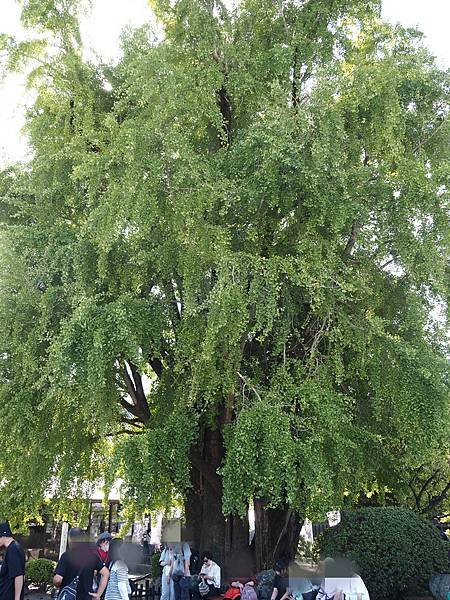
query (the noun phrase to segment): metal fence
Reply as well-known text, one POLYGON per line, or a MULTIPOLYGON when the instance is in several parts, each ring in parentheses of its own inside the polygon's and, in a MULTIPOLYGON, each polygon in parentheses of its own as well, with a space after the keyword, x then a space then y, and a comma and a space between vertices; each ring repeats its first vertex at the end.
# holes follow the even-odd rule
POLYGON ((144 600, 157 600, 161 597, 161 592, 160 585, 156 584, 150 580, 143 578, 138 579, 134 580, 134 588, 131 595, 131 598, 138 598, 144 600))

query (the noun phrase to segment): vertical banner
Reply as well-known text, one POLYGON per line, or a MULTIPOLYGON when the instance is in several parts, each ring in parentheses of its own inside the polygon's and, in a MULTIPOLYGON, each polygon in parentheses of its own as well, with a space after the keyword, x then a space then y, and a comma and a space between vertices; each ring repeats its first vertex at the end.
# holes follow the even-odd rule
POLYGON ((69 525, 68 522, 63 522, 62 527, 60 545, 59 554, 59 558, 65 552, 67 548, 68 534, 69 525))

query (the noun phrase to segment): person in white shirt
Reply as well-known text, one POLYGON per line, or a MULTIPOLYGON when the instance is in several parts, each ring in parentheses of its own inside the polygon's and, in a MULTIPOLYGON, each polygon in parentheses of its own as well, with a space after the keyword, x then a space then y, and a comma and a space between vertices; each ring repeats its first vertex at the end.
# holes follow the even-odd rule
POLYGON ((160 557, 160 564, 163 568, 163 571, 161 581, 161 600, 175 600, 174 586, 174 582, 171 576, 172 565, 174 557, 173 546, 169 543, 163 550, 160 557))
POLYGON ((369 600, 369 593, 361 577, 354 572, 354 565, 346 559, 342 558, 335 560, 330 558, 326 558, 321 565, 325 576, 321 583, 320 590, 317 596, 316 600, 327 600, 332 597, 335 600, 341 600, 344 596, 348 599, 353 600, 369 600))
POLYGON ((205 552, 203 555, 203 564, 199 576, 209 587, 209 592, 202 597, 207 597, 220 596, 221 578, 221 569, 218 564, 213 561, 211 553, 205 552))

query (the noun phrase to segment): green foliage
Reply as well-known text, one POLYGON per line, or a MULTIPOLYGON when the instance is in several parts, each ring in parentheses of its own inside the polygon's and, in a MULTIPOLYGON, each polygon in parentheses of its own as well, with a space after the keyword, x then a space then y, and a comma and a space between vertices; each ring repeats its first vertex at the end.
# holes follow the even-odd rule
POLYGON ((51 584, 56 563, 53 561, 42 558, 37 559, 31 559, 26 564, 26 578, 28 583, 39 585, 47 584, 51 584))
POLYGON ((308 541, 301 537, 299 541, 299 544, 297 549, 296 558, 302 562, 311 564, 316 566, 319 561, 320 557, 320 549, 318 544, 316 540, 312 543, 308 541))
POLYGON ((161 553, 159 552, 154 552, 151 557, 151 576, 154 580, 162 576, 162 568, 160 564, 160 559, 161 553))
POLYGON ((407 486, 403 492, 398 494, 399 498, 413 509, 422 514, 430 518, 445 520, 450 513, 450 453, 443 444, 436 452, 427 463, 420 465, 412 470, 408 475, 407 486))
POLYGON ((395 597, 403 592, 413 583, 426 583, 434 573, 448 572, 448 543, 440 538, 437 528, 422 519, 414 512, 403 508, 388 507, 360 509, 343 513, 341 522, 337 526, 324 531, 319 538, 319 542, 321 556, 343 556, 355 562, 372 598, 377 599, 395 597))
POLYGON ((379 19, 377 2, 319 0, 306 3, 244 0, 233 10, 197 1, 153 2, 166 35, 157 37, 147 26, 123 36, 123 59, 116 65, 101 66, 84 61, 77 32, 77 2, 24 2, 23 22, 50 44, 59 39, 57 49, 42 55, 43 46, 19 47, 15 40, 1 38, 11 68, 21 66, 28 51, 42 62, 33 83, 37 97, 26 118, 32 154, 28 164, 8 167, 0 175, 1 244, 0 249, 0 418, 5 425, 0 465, 2 510, 17 525, 38 514, 44 497, 53 494, 63 513, 73 498, 87 499, 94 480, 123 478, 129 512, 166 507, 188 492, 191 465, 212 480, 217 473, 194 452, 217 432, 219 439, 224 511, 244 513, 251 497, 263 497, 271 507, 286 503, 313 518, 366 490, 386 488, 405 497, 406 474, 432 461, 449 434, 448 293, 449 226, 448 221, 448 74, 439 70, 415 31, 387 26, 379 19))

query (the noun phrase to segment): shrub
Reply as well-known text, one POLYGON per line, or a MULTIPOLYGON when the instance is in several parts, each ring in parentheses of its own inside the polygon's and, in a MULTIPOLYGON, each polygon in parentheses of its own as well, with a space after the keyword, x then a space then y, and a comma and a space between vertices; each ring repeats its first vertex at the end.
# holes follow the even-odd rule
POLYGON ((306 563, 314 564, 318 561, 319 557, 319 549, 316 542, 311 543, 304 539, 305 538, 300 538, 299 543, 297 549, 296 558, 306 563))
POLYGON ((372 599, 383 599, 397 597, 412 585, 426 582, 435 572, 444 572, 448 569, 447 544, 440 537, 436 528, 408 509, 393 507, 384 508, 365 508, 343 513, 340 524, 323 532, 318 541, 321 556, 343 556, 355 562, 359 567, 359 572, 365 583, 372 599))
POLYGON ((38 559, 31 559, 26 564, 26 576, 28 584, 34 584, 42 588, 48 584, 51 584, 55 567, 55 562, 44 558, 40 558, 38 559))
POLYGON ((159 563, 161 554, 160 552, 154 552, 151 557, 151 577, 155 579, 162 576, 162 568, 159 563))

